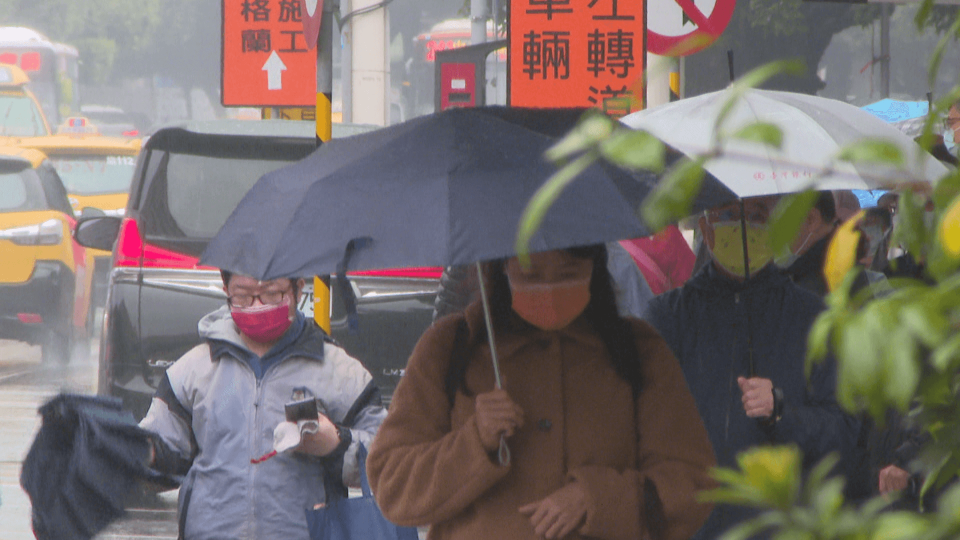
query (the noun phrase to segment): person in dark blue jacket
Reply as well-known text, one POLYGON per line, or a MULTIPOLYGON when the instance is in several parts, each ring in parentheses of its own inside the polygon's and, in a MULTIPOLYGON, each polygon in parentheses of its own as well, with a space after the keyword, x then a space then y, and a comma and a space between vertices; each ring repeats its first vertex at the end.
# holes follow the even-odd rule
MULTIPOLYGON (((842 460, 853 454, 860 422, 842 411, 835 399, 836 369, 831 359, 814 366, 808 381, 804 371, 807 337, 812 323, 825 306, 818 297, 796 285, 773 264, 768 242, 767 221, 778 197, 758 197, 743 200, 749 266, 744 262, 740 203, 706 211, 699 224, 712 260, 683 286, 652 299, 644 316, 663 336, 679 360, 713 444, 719 467, 736 467, 736 455, 743 450, 763 444, 794 444, 803 451, 806 471, 831 452, 840 452, 842 460)), ((695 538, 710 539, 756 514, 756 510, 719 504, 695 538)))

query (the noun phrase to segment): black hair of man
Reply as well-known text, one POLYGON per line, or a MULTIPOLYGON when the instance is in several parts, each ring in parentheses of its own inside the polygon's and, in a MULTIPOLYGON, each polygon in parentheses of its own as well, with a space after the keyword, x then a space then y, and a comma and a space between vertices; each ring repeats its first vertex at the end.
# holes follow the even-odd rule
POLYGON ((814 207, 820 214, 822 221, 826 223, 832 223, 837 220, 836 207, 836 202, 833 193, 829 191, 820 191, 814 205, 814 207))
MULTIPOLYGON (((228 286, 229 282, 233 275, 233 273, 227 270, 221 269, 220 271, 222 280, 224 287, 228 286)), ((297 292, 297 283, 299 278, 291 277, 287 279, 289 279, 295 295, 297 292)))

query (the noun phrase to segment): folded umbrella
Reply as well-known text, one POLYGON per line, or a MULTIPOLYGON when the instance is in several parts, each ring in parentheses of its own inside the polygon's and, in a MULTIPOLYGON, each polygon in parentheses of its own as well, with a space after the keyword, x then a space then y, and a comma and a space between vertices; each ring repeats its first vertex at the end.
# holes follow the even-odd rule
POLYGON ((125 504, 138 487, 138 481, 148 481, 167 488, 177 487, 177 479, 148 469, 150 433, 138 427, 132 415, 122 409, 122 400, 107 397, 60 394, 39 408, 42 425, 23 463, 20 477, 21 485, 31 500, 34 533, 39 540, 88 540, 124 513, 125 504))

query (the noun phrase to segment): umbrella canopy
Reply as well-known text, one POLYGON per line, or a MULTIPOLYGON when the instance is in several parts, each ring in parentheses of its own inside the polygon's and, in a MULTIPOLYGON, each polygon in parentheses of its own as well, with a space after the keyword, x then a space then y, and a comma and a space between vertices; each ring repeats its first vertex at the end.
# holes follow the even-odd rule
POLYGON ((929 110, 929 103, 926 101, 905 101, 886 98, 861 108, 867 111, 888 123, 894 123, 902 121, 926 116, 929 110))
MULTIPOLYGON (((495 108, 451 109, 365 134, 330 141, 302 161, 265 175, 254 185, 206 248, 200 262, 262 279, 335 273, 344 270, 348 245, 359 247, 348 260, 350 270, 402 267, 461 265, 513 255, 520 217, 532 195, 556 170, 542 156, 555 141, 550 135, 559 135, 577 119, 570 111, 495 108)), ((535 252, 651 235, 634 212, 656 181, 654 174, 632 173, 596 163, 565 189, 548 212, 530 247, 535 252)))
POLYGON ((894 126, 908 136, 915 138, 921 134, 929 109, 929 101, 904 101, 887 98, 861 108, 894 126))
MULTIPOLYGON (((834 170, 817 181, 817 189, 874 189, 896 183, 903 178, 904 171, 873 163, 831 163, 841 147, 867 137, 881 137, 898 145, 907 160, 907 171, 911 176, 932 182, 948 172, 944 165, 924 151, 909 137, 871 113, 840 101, 797 93, 751 89, 737 102, 724 125, 725 132, 732 133, 747 125, 762 121, 777 124, 783 132, 782 148, 778 150, 753 142, 729 139, 724 143, 722 156, 707 162, 705 169, 740 197, 749 197, 794 192, 806 189, 817 174, 833 164, 834 170)), ((689 155, 705 154, 714 150, 714 125, 729 96, 725 90, 678 101, 634 113, 623 118, 622 122, 631 127, 647 130, 671 146, 689 155)))

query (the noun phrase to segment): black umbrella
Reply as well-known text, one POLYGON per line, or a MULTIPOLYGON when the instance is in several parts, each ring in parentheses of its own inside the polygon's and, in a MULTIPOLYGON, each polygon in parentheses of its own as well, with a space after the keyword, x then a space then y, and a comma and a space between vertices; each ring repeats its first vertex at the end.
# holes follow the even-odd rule
POLYGON ((105 397, 61 394, 47 402, 38 410, 42 417, 42 425, 23 463, 20 482, 31 501, 34 533, 39 540, 88 540, 124 513, 125 505, 138 488, 138 481, 146 481, 168 488, 177 487, 176 479, 156 472, 145 466, 149 456, 149 432, 138 427, 132 415, 122 409, 122 400, 105 397))
MULTIPOLYGON (((398 125, 326 143, 302 161, 265 175, 252 187, 205 250, 201 262, 263 279, 336 273, 351 241, 362 246, 349 259, 349 269, 460 265, 513 255, 520 215, 533 194, 557 169, 542 157, 563 129, 574 124, 578 111, 493 108, 455 109, 414 119, 398 125)), ((560 195, 531 244, 533 252, 649 235, 650 231, 635 217, 635 210, 657 180, 654 174, 630 173, 598 163, 587 170, 560 195)))

